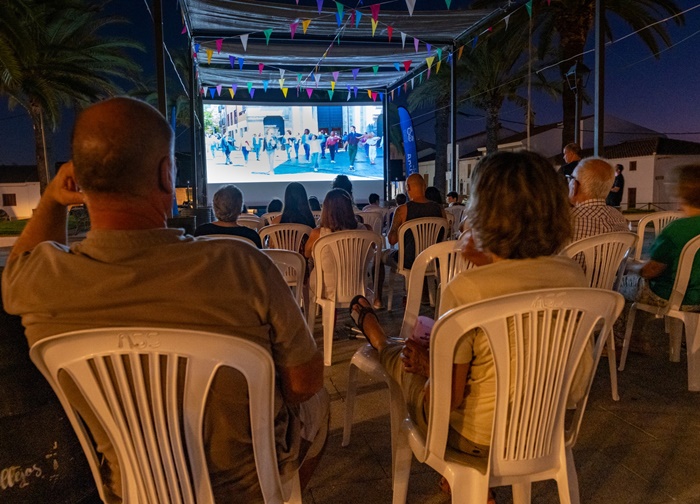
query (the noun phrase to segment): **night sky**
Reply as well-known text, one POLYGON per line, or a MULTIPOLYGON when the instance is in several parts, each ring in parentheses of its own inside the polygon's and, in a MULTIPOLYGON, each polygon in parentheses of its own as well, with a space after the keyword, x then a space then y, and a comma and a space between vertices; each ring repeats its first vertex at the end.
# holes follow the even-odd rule
MULTIPOLYGON (((671 21, 666 23, 674 45, 655 59, 644 45, 634 36, 608 46, 606 56, 606 113, 625 119, 676 138, 700 142, 700 42, 700 2, 696 0, 676 0, 682 10, 693 9, 685 13, 685 25, 679 28, 671 21)), ((0 164, 35 164, 31 123, 23 109, 18 107, 9 112, 6 98, 0 98, 0 164)), ((146 54, 129 53, 141 63, 146 73, 153 73, 153 35, 149 14, 143 1, 128 2, 129 10, 120 13, 131 20, 132 24, 122 28, 122 34, 139 38, 146 46, 146 54)), ((186 35, 180 35, 182 27, 175 0, 164 0, 166 43, 172 48, 184 44, 186 35)), ((72 111, 66 111, 59 129, 53 136, 53 159, 64 160, 69 158, 69 137, 74 117, 72 111)), ((543 96, 535 96, 534 105, 537 126, 561 120, 561 104, 543 96)), ((524 114, 520 108, 506 102, 501 113, 503 124, 517 130, 525 128, 517 124, 523 122, 524 114)), ((459 135, 475 133, 483 129, 485 122, 474 109, 475 117, 460 120, 459 135)), ((615 38, 620 39, 632 30, 613 18, 612 22, 615 38)), ((591 68, 595 66, 592 52, 585 56, 584 63, 591 68)), ((583 115, 593 114, 593 104, 584 106, 583 115)), ((111 8, 115 11, 123 7, 126 2, 114 2, 111 8)), ((593 96, 593 78, 586 87, 589 94, 593 96)), ((416 124, 424 121, 420 118, 416 118, 416 124)))

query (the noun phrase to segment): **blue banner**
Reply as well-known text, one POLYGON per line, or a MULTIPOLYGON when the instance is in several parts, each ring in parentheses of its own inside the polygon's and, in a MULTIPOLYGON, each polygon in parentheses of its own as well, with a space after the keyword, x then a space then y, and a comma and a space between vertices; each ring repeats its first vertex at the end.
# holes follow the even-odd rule
POLYGON ((405 107, 398 107, 398 111, 400 122, 400 126, 403 138, 406 173, 407 177, 414 173, 418 173, 418 161, 416 149, 416 143, 411 116, 405 107))

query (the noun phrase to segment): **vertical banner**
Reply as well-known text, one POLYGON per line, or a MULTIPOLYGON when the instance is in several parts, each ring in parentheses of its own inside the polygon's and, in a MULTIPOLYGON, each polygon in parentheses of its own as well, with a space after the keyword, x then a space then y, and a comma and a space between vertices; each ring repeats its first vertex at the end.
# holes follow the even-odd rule
POLYGON ((419 173, 415 138, 411 116, 406 108, 402 107, 398 107, 398 111, 400 122, 400 126, 403 138, 405 159, 406 173, 407 177, 414 173, 419 173))

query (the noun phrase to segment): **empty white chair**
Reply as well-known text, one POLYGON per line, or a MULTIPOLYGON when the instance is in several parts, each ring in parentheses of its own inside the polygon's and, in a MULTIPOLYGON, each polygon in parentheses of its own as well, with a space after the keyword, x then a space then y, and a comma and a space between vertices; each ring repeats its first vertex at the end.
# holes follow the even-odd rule
POLYGON ((258 231, 264 248, 275 249, 280 249, 291 250, 296 252, 300 252, 302 243, 305 237, 308 238, 312 228, 303 224, 298 224, 289 223, 285 224, 276 224, 264 227, 258 231))
POLYGON ((263 227, 263 221, 261 218, 251 214, 241 214, 236 221, 238 225, 247 227, 253 229, 257 232, 263 227))
POLYGON ((664 227, 674 220, 685 216, 684 212, 676 211, 664 211, 660 212, 656 212, 645 216, 639 220, 637 228, 637 234, 639 238, 636 249, 635 248, 634 260, 640 261, 644 242, 646 226, 650 223, 653 225, 654 237, 658 237, 664 227))
POLYGON ((680 360, 680 351, 683 325, 685 327, 688 373, 688 391, 700 391, 700 312, 681 311, 680 309, 688 284, 692 268, 700 247, 700 235, 687 242, 680 255, 677 272, 669 302, 663 307, 654 306, 636 302, 632 304, 628 317, 619 371, 624 370, 637 309, 653 313, 658 317, 666 316, 676 319, 678 323, 670 324, 670 359, 676 362, 680 360))
POLYGON ((381 245, 381 237, 370 230, 352 230, 334 232, 318 239, 313 248, 314 270, 310 273, 315 276, 315 290, 310 301, 308 313, 308 324, 313 334, 315 319, 315 311, 313 307, 317 304, 321 307, 324 333, 324 362, 326 366, 331 366, 333 334, 335 325, 335 309, 349 307, 351 300, 358 294, 367 295, 368 268, 372 260, 374 268, 373 282, 370 297, 372 298, 376 290, 379 273, 381 245))
POLYGON ((59 381, 59 372, 67 373, 80 390, 87 403, 109 436, 117 457, 121 474, 123 501, 129 503, 164 502, 214 502, 204 450, 203 427, 205 404, 214 375, 221 366, 236 368, 247 381, 253 446, 258 477, 265 502, 301 502, 298 474, 283 488, 278 470, 274 430, 274 403, 275 369, 271 356, 263 347, 242 338, 191 330, 122 327, 78 331, 54 336, 37 342, 30 350, 30 357, 49 382, 60 400, 86 454, 101 497, 105 501, 100 465, 91 437, 78 413, 70 403, 59 381))
MULTIPOLYGON (((610 232, 588 237, 577 241, 569 245, 560 254, 572 258, 583 257, 583 267, 590 287, 612 290, 624 270, 627 258, 637 242, 637 235, 630 232, 610 232)), ((616 367, 614 334, 611 330, 607 336, 601 333, 601 338, 607 338, 607 345, 612 394, 613 400, 618 401, 619 397, 617 382, 617 371, 616 367)), ((594 360, 598 362, 600 356, 596 355, 594 360)), ((600 345, 601 353, 604 345, 600 345)))
POLYGON ((302 306, 304 287, 303 287, 307 263, 305 258, 299 253, 291 250, 275 249, 264 249, 263 252, 267 254, 270 258, 280 270, 284 277, 287 283, 293 291, 298 305, 302 306))
POLYGON ((571 449, 566 440, 564 425, 566 401, 579 362, 596 326, 603 320, 605 332, 609 330, 625 303, 621 295, 612 291, 584 288, 538 290, 505 296, 460 307, 450 311, 436 322, 430 341, 430 394, 427 432, 420 432, 409 416, 405 417, 393 466, 394 504, 406 502, 412 452, 421 463, 426 463, 446 478, 451 488, 453 503, 464 502, 479 504, 486 502, 489 487, 511 485, 515 504, 529 503, 532 482, 550 479, 557 480, 560 501, 567 504, 579 502, 578 482, 571 449), (495 364, 496 388, 494 419, 489 456, 485 459, 474 459, 447 446, 451 405, 453 365, 455 348, 463 335, 474 328, 481 328, 488 339, 495 364))
POLYGON ((373 232, 377 233, 378 235, 382 236, 382 231, 384 219, 384 213, 379 211, 365 211, 357 213, 363 220, 364 224, 369 225, 373 232))
POLYGON ((283 212, 268 212, 266 213, 265 213, 260 217, 263 222, 264 226, 267 226, 276 223, 276 219, 277 221, 283 212))
POLYGON ((413 237, 414 242, 415 258, 424 250, 441 239, 445 239, 448 232, 449 227, 446 219, 439 217, 429 217, 425 218, 414 219, 403 223, 399 229, 398 234, 398 258, 396 270, 392 268, 389 275, 389 288, 387 310, 391 312, 393 300, 393 293, 394 275, 399 273, 406 280, 410 273, 410 268, 404 268, 405 248, 405 243, 406 235, 410 233, 413 237))

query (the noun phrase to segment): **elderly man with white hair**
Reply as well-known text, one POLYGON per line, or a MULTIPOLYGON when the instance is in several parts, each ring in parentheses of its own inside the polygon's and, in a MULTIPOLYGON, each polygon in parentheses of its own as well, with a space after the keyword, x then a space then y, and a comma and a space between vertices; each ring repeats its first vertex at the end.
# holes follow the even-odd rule
POLYGON ((626 220, 620 211, 606 204, 606 199, 615 176, 614 168, 602 158, 586 158, 581 161, 570 176, 567 176, 569 183, 569 200, 573 206, 570 211, 574 230, 572 241, 604 233, 624 231, 629 230, 626 220))

